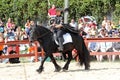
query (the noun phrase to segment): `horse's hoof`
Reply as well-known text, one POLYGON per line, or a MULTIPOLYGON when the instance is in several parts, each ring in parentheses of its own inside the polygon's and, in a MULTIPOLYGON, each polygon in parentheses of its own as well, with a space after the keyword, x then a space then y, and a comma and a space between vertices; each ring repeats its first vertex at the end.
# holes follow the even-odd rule
POLYGON ((89 70, 90 68, 89 67, 85 67, 85 70, 89 70))
POLYGON ((63 71, 67 71, 68 69, 68 67, 63 67, 63 71))
POLYGON ((56 69, 55 70, 54 72, 60 72, 61 71, 61 67, 60 66, 56 69))
POLYGON ((63 69, 63 72, 65 72, 69 69, 63 69))
POLYGON ((39 69, 35 70, 39 73, 41 73, 43 71, 39 69))

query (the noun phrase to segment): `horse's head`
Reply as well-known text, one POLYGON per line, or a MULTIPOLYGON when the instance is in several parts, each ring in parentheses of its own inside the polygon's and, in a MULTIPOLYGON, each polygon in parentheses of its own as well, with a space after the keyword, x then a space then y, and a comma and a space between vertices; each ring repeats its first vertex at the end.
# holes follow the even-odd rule
POLYGON ((35 34, 36 28, 36 26, 31 26, 30 30, 29 39, 30 44, 32 44, 35 40, 36 42, 37 38, 35 34))
POLYGON ((47 35, 50 36, 48 34, 52 33, 51 32, 51 31, 43 26, 40 26, 39 25, 31 27, 30 32, 29 40, 30 42, 31 43, 35 41, 42 41, 47 35))

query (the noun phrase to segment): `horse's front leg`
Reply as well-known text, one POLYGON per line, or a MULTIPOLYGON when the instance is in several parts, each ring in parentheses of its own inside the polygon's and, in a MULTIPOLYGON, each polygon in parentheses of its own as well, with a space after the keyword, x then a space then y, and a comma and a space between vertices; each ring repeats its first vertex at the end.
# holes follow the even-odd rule
POLYGON ((55 72, 59 72, 61 69, 61 68, 56 62, 55 57, 54 59, 53 54, 52 54, 48 56, 52 59, 51 60, 53 63, 55 67, 55 72))
POLYGON ((72 51, 67 52, 68 54, 68 59, 66 63, 63 68, 63 72, 64 71, 68 70, 70 62, 71 62, 72 58, 72 51))
POLYGON ((44 67, 43 66, 45 61, 48 57, 48 55, 44 55, 46 56, 42 59, 40 67, 36 70, 39 74, 40 73, 43 71, 44 67))

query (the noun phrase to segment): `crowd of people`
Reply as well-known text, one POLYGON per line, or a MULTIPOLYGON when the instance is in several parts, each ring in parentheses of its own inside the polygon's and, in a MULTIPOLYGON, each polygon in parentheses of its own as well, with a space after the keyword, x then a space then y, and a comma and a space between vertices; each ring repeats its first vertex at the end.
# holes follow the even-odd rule
MULTIPOLYGON (((85 22, 80 18, 77 20, 71 19, 71 22, 70 20, 69 25, 75 29, 75 30, 79 31, 79 35, 83 36, 85 38, 99 38, 112 37, 116 38, 120 37, 120 20, 117 25, 116 23, 115 25, 114 21, 109 20, 106 16, 104 17, 103 18, 103 22, 102 20, 101 26, 97 26, 97 24, 95 24, 95 23, 91 21, 90 23, 85 22)), ((9 41, 20 40, 24 40, 29 39, 30 29, 30 27, 35 25, 34 21, 27 20, 25 24, 24 23, 24 28, 23 28, 20 26, 16 26, 16 23, 11 19, 13 18, 9 18, 6 23, 1 20, 3 19, 0 19, 0 42, 6 41, 5 42, 9 41)), ((112 51, 116 52, 120 52, 120 42, 91 42, 88 44, 88 48, 90 52, 112 52, 112 51)), ((8 54, 9 52, 10 51, 8 46, 6 45, 0 45, 0 56, 3 52, 4 53, 8 54)), ((56 11, 55 4, 54 6, 53 4, 51 9, 49 9, 48 14, 49 17, 56 17, 56 11)), ((104 60, 104 56, 100 55, 98 56, 96 56, 96 57, 98 61, 102 61, 104 60)), ((107 56, 107 57, 110 62, 112 58, 112 61, 114 61, 116 56, 117 55, 113 55, 111 56, 107 56)), ((33 52, 31 51, 29 50, 29 52, 33 52)), ((120 59, 120 56, 119 57, 120 59)))
MULTIPOLYGON (((29 39, 30 27, 34 25, 35 25, 34 21, 27 20, 25 24, 24 23, 24 28, 20 27, 22 26, 17 26, 15 22, 13 22, 12 18, 8 18, 7 22, 6 23, 2 21, 2 18, 0 21, 0 42, 3 42, 4 40, 5 43, 9 41, 22 40, 28 40, 29 39)), ((13 45, 0 45, 0 55, 7 55, 11 53, 11 51, 16 51, 12 54, 17 53, 18 49, 17 51, 17 47, 14 43, 13 45)), ((24 44, 26 45, 20 44, 20 48, 21 50, 25 50, 25 45, 28 49, 29 50, 27 51, 32 53, 31 49, 33 48, 29 46, 30 45, 24 44)), ((1 60, 1 62, 3 62, 7 63, 9 59, 4 59, 6 60, 1 60)))
MULTIPOLYGON (((85 38, 119 38, 120 36, 120 20, 117 25, 116 23, 115 25, 114 21, 112 21, 106 18, 108 17, 104 16, 103 19, 102 24, 101 22, 101 26, 98 26, 91 21, 91 23, 84 23, 81 18, 80 20, 79 18, 78 23, 77 21, 76 23, 74 19, 71 19, 70 25, 74 27, 74 28, 79 30, 79 34, 85 38)), ((120 52, 120 44, 119 44, 120 42, 89 42, 88 47, 89 51, 92 52, 120 52)), ((102 60, 106 59, 106 56, 100 55, 96 55, 98 56, 95 56, 98 62, 99 61, 104 61, 102 60)), ((116 57, 116 56, 117 55, 107 55, 107 59, 110 61, 114 61, 116 57)), ((120 57, 120 56, 117 56, 119 59, 120 57)))
MULTIPOLYGON (((84 36, 82 37, 93 38, 104 38, 108 37, 115 38, 119 38, 120 36, 120 22, 119 20, 118 24, 116 24, 112 21, 108 19, 107 19, 106 15, 103 19, 103 22, 102 20, 101 27, 100 25, 98 29, 98 26, 93 24, 91 25, 82 23, 82 21, 80 21, 80 27, 81 33, 79 34, 84 36), (82 28, 81 26, 82 24, 82 28)), ((92 52, 119 52, 120 46, 119 42, 90 42, 88 46, 89 51, 92 52)), ((98 55, 100 56, 96 56, 96 57, 98 61, 103 61, 105 59, 103 55, 98 55)), ((111 61, 111 60, 114 61, 116 56, 117 55, 111 55, 113 56, 107 55, 108 60, 111 61)), ((117 57, 120 58, 120 56, 117 57)))
MULTIPOLYGON (((104 15, 102 23, 101 23, 99 27, 96 23, 95 23, 92 21, 88 23, 88 22, 83 21, 83 19, 79 18, 79 19, 75 21, 76 20, 72 19, 71 20, 69 23, 70 26, 74 28, 74 29, 79 31, 79 35, 83 36, 85 38, 107 38, 105 37, 119 38, 120 36, 120 20, 116 25, 115 22, 109 19, 105 16, 104 15)), ((120 52, 120 44, 119 44, 120 42, 90 42, 88 46, 89 51, 92 52, 114 52, 112 51, 116 52, 120 52)), ((55 10, 55 5, 53 5, 53 6, 49 11, 50 13, 53 12, 54 12, 54 15, 51 14, 51 15, 49 14, 49 17, 57 15, 55 13, 56 8, 55 10)), ((117 55, 111 55, 113 56, 108 55, 107 57, 110 62, 111 60, 114 61, 116 56, 117 55)), ((104 60, 104 56, 100 55, 95 57, 97 58, 97 61, 102 61, 104 60)), ((120 56, 119 57, 120 59, 120 56)))

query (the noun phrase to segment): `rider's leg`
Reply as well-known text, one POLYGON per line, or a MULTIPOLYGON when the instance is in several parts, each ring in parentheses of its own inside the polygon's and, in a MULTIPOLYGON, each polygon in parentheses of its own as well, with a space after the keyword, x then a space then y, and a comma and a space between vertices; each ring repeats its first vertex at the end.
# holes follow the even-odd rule
POLYGON ((59 51, 63 51, 63 42, 62 38, 58 38, 59 44, 59 51))
POLYGON ((62 30, 59 30, 57 33, 58 41, 59 47, 59 51, 63 51, 63 43, 64 39, 63 38, 63 34, 62 30))

